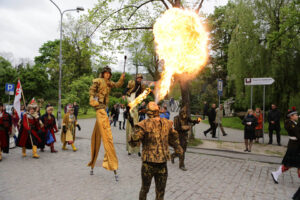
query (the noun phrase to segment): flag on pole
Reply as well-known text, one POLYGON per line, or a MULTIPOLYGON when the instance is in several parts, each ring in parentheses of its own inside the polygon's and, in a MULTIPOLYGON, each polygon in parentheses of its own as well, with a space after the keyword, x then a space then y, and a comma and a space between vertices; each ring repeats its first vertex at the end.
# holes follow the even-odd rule
POLYGON ((21 97, 22 89, 20 80, 18 80, 17 86, 15 94, 14 104, 13 105, 16 110, 19 117, 20 119, 21 117, 21 109, 20 111, 21 105, 21 97))

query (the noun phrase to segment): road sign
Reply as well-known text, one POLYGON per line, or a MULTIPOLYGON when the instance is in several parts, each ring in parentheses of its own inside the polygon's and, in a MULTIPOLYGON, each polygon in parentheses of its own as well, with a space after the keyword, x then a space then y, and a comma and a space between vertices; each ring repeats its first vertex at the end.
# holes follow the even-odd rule
POLYGON ((219 79, 218 80, 218 96, 222 96, 223 94, 223 80, 219 79))
POLYGON ((15 84, 14 86, 14 84, 6 83, 5 86, 5 93, 9 95, 14 95, 15 84))
POLYGON ((265 77, 267 78, 245 78, 244 80, 244 84, 247 85, 269 85, 273 84, 275 80, 274 79, 270 77, 265 77))

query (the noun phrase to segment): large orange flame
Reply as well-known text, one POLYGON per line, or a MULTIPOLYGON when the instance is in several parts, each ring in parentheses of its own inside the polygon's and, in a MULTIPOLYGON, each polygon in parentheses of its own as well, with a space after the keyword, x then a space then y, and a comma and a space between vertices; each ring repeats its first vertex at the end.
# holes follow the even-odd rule
POLYGON ((146 99, 149 94, 150 94, 151 90, 150 88, 146 88, 142 93, 131 102, 127 105, 131 108, 129 109, 131 110, 141 103, 142 101, 146 99))
POLYGON ((164 61, 164 64, 161 78, 156 87, 156 100, 158 101, 164 98, 168 93, 170 89, 174 74, 182 75, 184 72, 191 77, 195 77, 202 69, 206 63, 208 58, 208 52, 207 48, 208 38, 208 34, 205 29, 198 14, 193 11, 176 8, 173 8, 166 11, 156 22, 153 29, 156 45, 156 51, 159 56, 159 59, 164 61))

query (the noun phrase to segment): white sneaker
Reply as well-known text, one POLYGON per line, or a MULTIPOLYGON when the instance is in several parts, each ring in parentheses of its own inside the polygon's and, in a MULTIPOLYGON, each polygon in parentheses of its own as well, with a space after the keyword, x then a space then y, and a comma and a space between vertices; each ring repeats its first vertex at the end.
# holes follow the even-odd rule
POLYGON ((271 172, 271 175, 275 184, 278 184, 278 177, 279 177, 277 173, 275 172, 271 172))

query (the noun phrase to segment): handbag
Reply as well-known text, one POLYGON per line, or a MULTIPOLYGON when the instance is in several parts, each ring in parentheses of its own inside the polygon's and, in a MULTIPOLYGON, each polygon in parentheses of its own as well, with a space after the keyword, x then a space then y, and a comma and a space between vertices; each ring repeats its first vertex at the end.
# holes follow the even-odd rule
POLYGON ((48 145, 54 142, 54 139, 50 131, 51 130, 48 130, 47 135, 47 139, 46 144, 48 144, 48 145))

